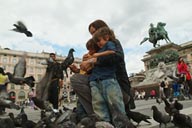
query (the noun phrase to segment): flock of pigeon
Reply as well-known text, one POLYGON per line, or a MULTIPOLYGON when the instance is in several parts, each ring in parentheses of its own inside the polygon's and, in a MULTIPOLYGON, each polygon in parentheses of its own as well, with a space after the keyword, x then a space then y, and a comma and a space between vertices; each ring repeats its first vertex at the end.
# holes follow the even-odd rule
MULTIPOLYGON (((165 105, 164 109, 165 109, 166 114, 161 112, 161 110, 160 112, 156 106, 152 106, 151 108, 153 111, 153 119, 160 124, 159 125, 160 128, 162 124, 164 124, 166 128, 167 124, 168 123, 173 123, 175 127, 184 128, 192 128, 192 122, 191 118, 187 115, 181 113, 180 110, 184 109, 183 108, 183 104, 182 104, 177 100, 171 101, 173 100, 168 101, 166 98, 162 98, 163 101, 165 105)), ((159 105, 161 102, 157 99, 156 100, 156 101, 159 105)))

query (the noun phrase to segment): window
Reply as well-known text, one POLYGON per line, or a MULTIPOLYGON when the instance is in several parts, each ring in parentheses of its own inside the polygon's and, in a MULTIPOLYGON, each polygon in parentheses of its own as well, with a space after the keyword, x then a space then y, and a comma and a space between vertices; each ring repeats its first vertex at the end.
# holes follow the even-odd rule
POLYGON ((24 89, 24 86, 22 85, 21 84, 20 89, 24 89))
POLYGON ((38 80, 39 82, 42 78, 42 75, 38 74, 38 80))
POLYGON ((30 61, 31 66, 32 65, 34 64, 34 60, 32 58, 30 61))
POLYGON ((20 91, 18 95, 18 99, 25 99, 25 92, 24 91, 20 91))
POLYGON ((14 63, 12 64, 16 64, 17 60, 16 58, 13 58, 12 62, 14 63))
POLYGON ((14 83, 13 85, 12 83, 10 88, 12 89, 15 89, 14 83))
POLYGON ((30 68, 30 73, 33 73, 33 68, 30 68))
POLYGON ((7 63, 7 58, 3 58, 3 63, 7 63))

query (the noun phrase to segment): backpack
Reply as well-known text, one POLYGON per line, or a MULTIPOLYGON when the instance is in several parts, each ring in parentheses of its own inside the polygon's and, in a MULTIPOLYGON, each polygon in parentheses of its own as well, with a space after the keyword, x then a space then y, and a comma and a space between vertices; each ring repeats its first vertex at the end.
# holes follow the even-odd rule
POLYGON ((160 85, 161 87, 165 87, 165 82, 163 80, 160 85))

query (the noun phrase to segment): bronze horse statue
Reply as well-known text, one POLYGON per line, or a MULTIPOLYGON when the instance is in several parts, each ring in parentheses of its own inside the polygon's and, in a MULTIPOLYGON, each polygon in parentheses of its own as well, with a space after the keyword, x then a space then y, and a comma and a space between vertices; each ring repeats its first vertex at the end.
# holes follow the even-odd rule
POLYGON ((140 45, 146 41, 149 40, 149 42, 153 44, 154 47, 156 47, 156 45, 160 46, 160 45, 156 43, 160 40, 164 40, 163 39, 167 42, 165 43, 169 43, 171 42, 168 36, 168 34, 166 30, 165 31, 164 27, 166 24, 167 23, 158 22, 157 27, 154 27, 152 23, 150 25, 151 28, 148 30, 149 36, 150 37, 145 37, 140 43, 140 45))

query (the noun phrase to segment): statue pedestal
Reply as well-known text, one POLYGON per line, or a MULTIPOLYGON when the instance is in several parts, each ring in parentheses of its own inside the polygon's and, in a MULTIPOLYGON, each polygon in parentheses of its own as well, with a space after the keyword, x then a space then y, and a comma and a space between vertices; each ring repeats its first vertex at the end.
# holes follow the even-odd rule
MULTIPOLYGON (((142 60, 144 62, 145 68, 145 79, 137 85, 133 87, 150 86, 155 86, 159 84, 163 79, 169 75, 172 75, 176 68, 176 63, 179 56, 178 51, 178 50, 180 47, 179 45, 172 43, 167 43, 167 44, 160 46, 156 48, 154 48, 146 52, 147 54, 146 56, 145 54, 142 60)), ((172 80, 168 78, 169 82, 170 81, 172 80)))

